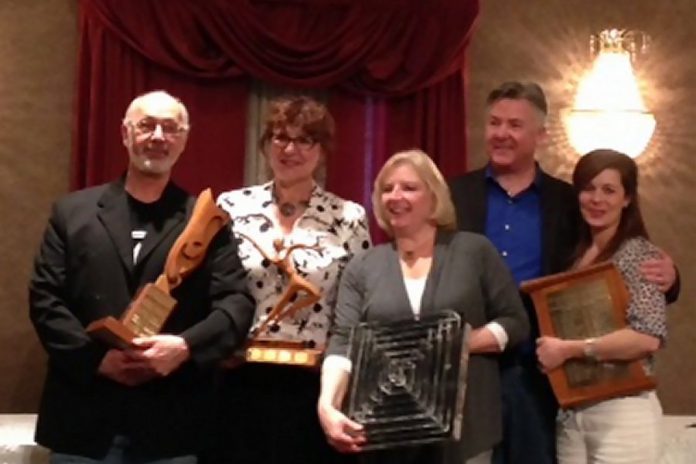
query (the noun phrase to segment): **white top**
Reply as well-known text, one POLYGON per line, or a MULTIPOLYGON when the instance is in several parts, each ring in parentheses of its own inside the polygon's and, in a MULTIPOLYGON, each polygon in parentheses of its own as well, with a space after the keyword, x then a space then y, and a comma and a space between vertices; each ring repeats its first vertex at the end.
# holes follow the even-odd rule
POLYGON ((408 278, 404 277, 404 282, 408 298, 411 305, 411 308, 416 319, 419 317, 422 297, 425 287, 427 276, 420 278, 408 278))
POLYGON ((318 186, 312 192, 307 209, 297 220, 289 235, 283 235, 273 211, 272 181, 265 184, 222 193, 217 200, 218 205, 232 216, 232 231, 237 235, 240 259, 248 274, 247 278, 249 289, 256 301, 255 323, 272 309, 287 286, 287 278, 275 266, 271 265, 251 243, 238 234, 241 233, 251 238, 272 258, 275 254, 273 240, 282 238, 286 248, 296 244, 319 246, 319 250, 303 248, 294 250, 290 256, 297 273, 321 290, 321 298, 313 307, 305 308, 289 320, 283 319, 277 327, 269 327, 262 336, 266 338, 307 342, 311 346, 322 347, 325 343, 330 319, 336 299, 338 279, 343 268, 354 254, 369 247, 370 241, 364 208, 356 203, 342 199, 318 186))
MULTIPOLYGON (((422 296, 426 285, 427 276, 420 278, 408 278, 404 277, 404 282, 408 298, 415 318, 418 319, 420 314, 422 296)), ((323 362, 323 367, 328 369, 337 368, 351 373, 352 368, 352 364, 351 360, 344 356, 338 355, 328 355, 323 362)), ((498 322, 489 322, 484 326, 491 331, 497 342, 501 352, 504 351, 508 341, 508 336, 504 328, 498 322)))

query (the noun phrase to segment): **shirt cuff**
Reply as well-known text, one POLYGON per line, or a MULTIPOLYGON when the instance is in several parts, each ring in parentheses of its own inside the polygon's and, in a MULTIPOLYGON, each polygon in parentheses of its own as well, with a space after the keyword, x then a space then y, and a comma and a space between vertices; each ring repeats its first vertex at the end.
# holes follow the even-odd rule
POLYGON ((506 331, 501 324, 493 321, 486 324, 486 328, 491 331, 497 342, 501 352, 504 351, 508 342, 508 336, 506 331))
POLYGON ((332 354, 327 356, 324 360, 322 366, 322 370, 327 369, 340 369, 348 373, 350 373, 352 369, 352 363, 350 359, 346 357, 339 355, 332 354))

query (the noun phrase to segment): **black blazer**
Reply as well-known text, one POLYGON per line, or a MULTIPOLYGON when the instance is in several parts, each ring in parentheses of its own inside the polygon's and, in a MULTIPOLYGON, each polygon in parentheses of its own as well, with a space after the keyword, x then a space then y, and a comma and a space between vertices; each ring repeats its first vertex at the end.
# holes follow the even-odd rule
MULTIPOLYGON (((580 218, 577 198, 571 185, 541 171, 540 194, 542 225, 542 270, 544 275, 565 271, 570 264, 570 259, 577 244, 580 218)), ((454 179, 449 183, 456 210, 458 227, 462 230, 475 232, 484 234, 487 212, 487 183, 484 167, 454 179)))
POLYGON ((69 194, 55 204, 35 263, 29 289, 31 319, 48 356, 47 374, 38 417, 36 441, 54 451, 93 457, 103 456, 116 433, 128 435, 145 455, 159 457, 196 453, 200 445, 212 394, 212 367, 244 340, 253 315, 253 300, 247 292, 243 269, 227 227, 215 237, 203 264, 171 293, 178 303, 162 332, 179 334, 186 340, 191 352, 191 359, 169 376, 135 387, 127 387, 96 374, 107 348, 87 335, 84 329, 90 322, 108 316, 119 317, 142 285, 155 280, 162 271, 168 252, 185 225, 195 201, 187 193, 170 183, 163 193, 162 217, 144 240, 137 265, 133 266, 128 201, 122 180, 69 194))
MULTIPOLYGON (((542 249, 542 268, 543 276, 567 270, 578 240, 580 214, 577 198, 571 185, 540 171, 541 178, 539 183, 542 227, 541 245, 542 249)), ((486 168, 484 167, 451 180, 450 187, 457 217, 458 229, 484 234, 487 215, 488 182, 486 178, 486 168)), ((535 340, 539 333, 536 315, 530 298, 526 294, 521 294, 531 325, 530 337, 535 340)), ((501 358, 502 365, 515 364, 519 359, 512 351, 501 358)), ((536 363, 535 359, 523 361, 536 363)))
MULTIPOLYGON (((577 196, 571 185, 541 171, 540 196, 542 215, 542 272, 544 276, 567 270, 572 263, 572 256, 578 243, 581 221, 577 196)), ((485 227, 487 211, 487 182, 484 167, 470 172, 450 181, 450 188, 457 215, 457 223, 460 230, 469 231, 485 234, 485 227)), ((677 269, 676 281, 666 294, 667 302, 672 303, 677 300, 680 292, 680 277, 677 269)), ((534 335, 536 330, 534 311, 530 311, 534 335)), ((531 310, 531 302, 525 298, 525 305, 531 310)))

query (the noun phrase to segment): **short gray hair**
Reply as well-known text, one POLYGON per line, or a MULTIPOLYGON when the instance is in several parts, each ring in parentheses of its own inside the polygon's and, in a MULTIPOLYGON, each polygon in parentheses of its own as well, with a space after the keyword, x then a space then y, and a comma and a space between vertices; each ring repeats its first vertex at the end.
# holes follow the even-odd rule
POLYGON ((508 81, 500 85, 489 93, 486 103, 489 108, 494 104, 501 100, 507 99, 514 100, 526 100, 541 114, 542 124, 548 114, 548 103, 544 92, 540 85, 534 82, 528 82, 508 81))
POLYGON ((163 90, 155 90, 140 95, 133 100, 131 102, 126 110, 123 121, 125 123, 130 122, 130 118, 133 113, 147 105, 149 101, 162 100, 170 100, 175 103, 179 110, 180 121, 186 130, 189 126, 189 117, 187 109, 180 99, 175 97, 163 90))

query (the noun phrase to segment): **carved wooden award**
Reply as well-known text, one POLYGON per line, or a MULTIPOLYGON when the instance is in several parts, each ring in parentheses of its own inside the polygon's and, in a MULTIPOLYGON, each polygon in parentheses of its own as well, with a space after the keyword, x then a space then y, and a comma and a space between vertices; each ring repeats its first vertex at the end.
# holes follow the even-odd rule
MULTIPOLYGON (((521 289, 532 296, 541 334, 564 339, 584 339, 598 337, 625 327, 629 296, 620 273, 610 261, 579 270, 561 273, 521 283, 521 289)), ((573 359, 548 374, 554 393, 561 407, 566 408, 619 396, 627 395, 654 388, 655 381, 646 374, 640 360, 629 362, 619 361, 603 362, 587 359, 573 359)))
POLYGON ((267 260, 278 267, 281 272, 287 279, 288 283, 278 301, 265 318, 261 319, 251 331, 249 339, 244 346, 242 353, 238 353, 225 364, 229 367, 237 365, 242 361, 258 363, 267 363, 302 366, 311 368, 318 367, 321 360, 322 350, 315 347, 307 346, 303 341, 275 339, 264 336, 266 329, 278 323, 283 319, 291 317, 302 309, 312 306, 320 299, 321 293, 318 288, 299 274, 293 265, 291 257, 292 252, 298 249, 319 249, 317 245, 296 244, 286 248, 282 239, 274 240, 274 246, 275 256, 271 256, 251 238, 243 234, 237 234, 242 238, 249 241, 267 260))
POLYGON ((205 189, 199 196, 195 204, 190 218, 186 226, 173 245, 167 257, 163 272, 154 283, 149 283, 144 286, 119 320, 110 316, 93 322, 87 328, 87 332, 92 336, 116 347, 123 348, 129 346, 134 338, 158 334, 176 305, 176 300, 170 296, 170 292, 181 284, 183 280, 199 266, 204 259, 210 243, 219 230, 230 222, 229 215, 216 206, 210 189, 205 189))

